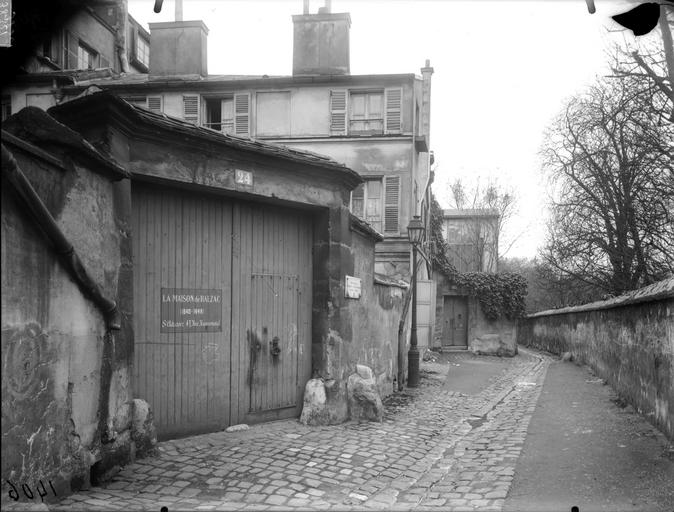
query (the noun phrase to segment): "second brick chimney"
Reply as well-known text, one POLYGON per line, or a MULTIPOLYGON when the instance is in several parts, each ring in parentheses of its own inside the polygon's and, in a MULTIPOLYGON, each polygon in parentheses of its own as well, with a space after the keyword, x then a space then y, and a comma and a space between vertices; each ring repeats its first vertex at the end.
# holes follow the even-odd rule
POLYGON ((331 13, 329 0, 324 5, 317 14, 308 14, 308 2, 305 1, 304 13, 300 15, 293 15, 294 33, 293 60, 293 75, 348 75, 350 71, 349 33, 351 22, 350 15, 346 13, 331 13))

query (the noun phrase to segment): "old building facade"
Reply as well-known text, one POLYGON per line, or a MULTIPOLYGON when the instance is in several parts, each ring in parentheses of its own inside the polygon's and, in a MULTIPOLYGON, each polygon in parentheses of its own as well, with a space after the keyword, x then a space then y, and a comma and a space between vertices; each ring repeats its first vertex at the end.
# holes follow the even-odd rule
POLYGON ((444 209, 443 214, 443 225, 442 230, 443 236, 448 246, 448 259, 459 272, 484 272, 495 273, 498 269, 498 237, 499 215, 498 210, 488 209, 444 209))
POLYGON ((93 0, 80 9, 57 30, 45 36, 42 42, 30 54, 19 73, 15 76, 13 82, 2 90, 2 121, 28 105, 46 109, 62 101, 64 97, 59 88, 93 78, 121 74, 145 73, 149 70, 150 54, 150 34, 128 13, 126 0, 115 2, 93 0))
POLYGON ((420 214, 425 220, 431 179, 429 160, 431 68, 428 62, 421 70, 421 76, 410 74, 380 75, 350 75, 349 40, 350 16, 345 13, 332 13, 323 8, 318 14, 305 14, 293 16, 294 32, 293 74, 289 76, 252 76, 208 75, 206 61, 208 28, 200 21, 182 21, 150 24, 152 54, 148 73, 129 76, 118 75, 86 81, 63 89, 64 95, 78 95, 90 84, 111 91, 131 102, 220 132, 277 143, 326 155, 357 171, 365 182, 355 190, 350 200, 351 211, 385 236, 377 246, 376 271, 394 277, 409 277, 410 247, 405 229, 413 215, 420 214))
POLYGON ((252 423, 299 416, 306 382, 312 377, 324 381, 331 412, 326 422, 348 420, 347 383, 359 364, 371 368, 380 395, 391 393, 404 365, 397 342, 405 285, 376 278, 373 247, 383 237, 348 211, 350 192, 363 181, 356 172, 330 158, 281 146, 229 136, 132 105, 109 93, 99 91, 44 111, 30 106, 8 120, 12 133, 3 133, 3 162, 18 162, 2 180, 24 175, 19 195, 3 186, 2 331, 3 440, 13 449, 3 453, 3 479, 53 479, 61 494, 89 485, 89 476, 104 477, 111 467, 125 464, 152 442, 154 427, 159 439, 222 429, 235 423, 252 423), (33 203, 23 204, 23 190, 32 190, 33 203), (41 205, 37 226, 32 204, 41 205), (45 238, 41 221, 50 225, 45 238))

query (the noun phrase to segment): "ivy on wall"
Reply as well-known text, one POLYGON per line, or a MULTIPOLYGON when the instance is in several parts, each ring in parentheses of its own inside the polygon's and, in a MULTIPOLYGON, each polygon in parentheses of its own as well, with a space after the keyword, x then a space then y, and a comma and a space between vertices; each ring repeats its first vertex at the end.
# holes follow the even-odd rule
POLYGON ((442 234, 443 216, 442 210, 435 197, 431 193, 430 246, 430 258, 434 269, 438 271, 446 277, 449 283, 466 291, 469 296, 476 297, 485 316, 490 320, 496 320, 500 318, 515 319, 525 315, 525 297, 527 293, 527 283, 525 278, 519 274, 511 273, 460 272, 452 265, 447 256, 448 252, 448 245, 442 234))

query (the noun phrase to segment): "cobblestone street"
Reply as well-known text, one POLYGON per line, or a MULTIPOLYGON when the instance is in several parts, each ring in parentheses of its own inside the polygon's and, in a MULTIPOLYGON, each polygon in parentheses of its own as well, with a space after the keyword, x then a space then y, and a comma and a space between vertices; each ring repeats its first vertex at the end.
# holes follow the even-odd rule
POLYGON ((383 423, 346 424, 328 427, 305 427, 294 420, 252 426, 249 430, 231 433, 222 432, 161 443, 159 457, 141 460, 122 471, 106 486, 75 494, 48 508, 56 510, 158 510, 164 505, 170 510, 268 510, 294 508, 317 509, 410 509, 500 510, 512 479, 527 427, 547 364, 546 357, 523 353, 512 360, 488 358, 499 364, 498 372, 487 379, 479 393, 469 395, 453 391, 447 385, 446 378, 449 371, 474 355, 455 353, 423 364, 422 386, 415 390, 409 389, 386 400, 386 415, 383 423))
POLYGON ((386 401, 386 415, 383 423, 346 424, 328 427, 304 427, 295 420, 279 421, 232 433, 221 432, 161 443, 158 457, 141 460, 126 468, 105 486, 78 493, 49 506, 49 510, 158 510, 165 506, 169 510, 256 510, 321 509, 339 510, 368 509, 403 510, 502 510, 515 475, 516 467, 551 358, 546 355, 522 350, 515 358, 478 357, 465 353, 444 354, 422 366, 422 386, 394 395, 386 401), (475 385, 460 392, 447 375, 456 371, 470 372, 475 385))

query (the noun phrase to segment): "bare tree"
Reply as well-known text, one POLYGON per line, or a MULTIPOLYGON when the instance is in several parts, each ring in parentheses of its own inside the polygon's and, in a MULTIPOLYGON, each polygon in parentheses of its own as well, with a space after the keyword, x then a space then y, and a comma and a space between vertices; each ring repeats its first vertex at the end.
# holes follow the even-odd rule
POLYGON ((505 228, 516 212, 516 196, 513 190, 502 186, 495 180, 489 180, 484 188, 479 181, 472 187, 468 187, 462 179, 457 179, 449 185, 452 207, 465 214, 464 245, 470 246, 471 250, 465 251, 465 255, 459 257, 468 258, 475 263, 478 269, 493 267, 497 266, 497 262, 504 256, 516 241, 517 237, 505 239, 503 235, 505 228), (494 258, 493 262, 484 260, 486 258, 494 258))
POLYGON ((655 37, 643 38, 638 38, 636 44, 631 46, 625 42, 625 46, 616 48, 614 54, 610 56, 612 72, 618 77, 641 77, 652 81, 662 94, 662 111, 668 113, 668 119, 674 123, 674 44, 672 36, 672 26, 674 26, 674 6, 661 4, 658 25, 658 29, 654 31, 655 37))
POLYGON ((626 75, 621 78, 602 78, 585 93, 572 98, 547 133, 542 150, 543 166, 549 177, 552 190, 552 216, 549 223, 548 240, 542 254, 543 260, 552 269, 608 293, 618 294, 672 275, 674 267, 674 126, 662 117, 663 93, 653 81, 642 76, 626 75))

